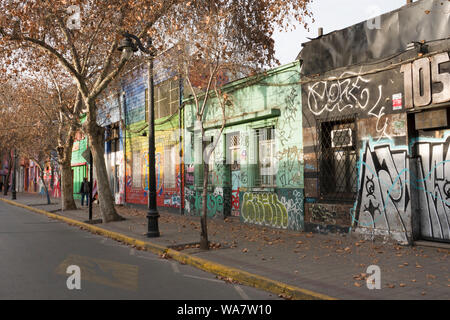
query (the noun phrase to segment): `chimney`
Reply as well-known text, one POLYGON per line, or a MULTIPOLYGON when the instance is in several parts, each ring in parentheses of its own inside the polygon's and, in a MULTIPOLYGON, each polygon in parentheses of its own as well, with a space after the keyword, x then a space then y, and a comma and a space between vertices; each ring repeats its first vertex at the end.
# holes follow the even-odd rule
POLYGON ((323 36, 323 28, 321 27, 319 28, 318 29, 318 36, 319 38, 323 36))

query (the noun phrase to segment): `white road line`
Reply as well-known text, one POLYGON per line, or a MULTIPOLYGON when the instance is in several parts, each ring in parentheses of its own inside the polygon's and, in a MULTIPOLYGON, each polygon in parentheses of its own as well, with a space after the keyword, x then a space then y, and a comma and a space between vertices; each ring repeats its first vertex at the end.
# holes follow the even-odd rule
POLYGON ((172 261, 171 260, 171 265, 174 272, 176 273, 180 273, 179 267, 178 266, 176 262, 172 261))
POLYGON ((234 285, 234 287, 235 289, 242 298, 244 300, 250 300, 250 298, 239 285, 234 285))
POLYGON ((192 278, 197 279, 211 281, 213 282, 224 283, 224 281, 216 279, 213 279, 201 277, 190 275, 188 275, 184 274, 183 276, 192 278))

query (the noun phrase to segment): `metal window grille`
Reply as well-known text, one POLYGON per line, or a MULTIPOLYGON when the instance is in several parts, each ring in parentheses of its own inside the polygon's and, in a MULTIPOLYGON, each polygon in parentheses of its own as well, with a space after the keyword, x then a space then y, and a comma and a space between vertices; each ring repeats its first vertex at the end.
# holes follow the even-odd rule
POLYGON ((240 170, 240 156, 239 152, 240 148, 240 136, 239 134, 235 134, 231 136, 230 143, 229 151, 230 155, 231 170, 234 171, 240 170))
POLYGON ((178 110, 179 100, 179 80, 168 80, 155 86, 155 118, 157 119, 165 117, 173 114, 178 110))
POLYGON ((258 159, 258 174, 255 183, 258 186, 265 187, 273 187, 275 184, 275 152, 274 127, 267 127, 267 128, 256 129, 256 136, 258 152, 257 151, 258 159))
POLYGON ((165 146, 164 149, 164 170, 163 175, 164 187, 167 188, 175 188, 176 186, 176 159, 175 155, 176 151, 176 147, 173 145, 169 146, 165 146))
POLYGON ((331 121, 321 122, 318 127, 320 140, 320 148, 318 157, 320 171, 319 176, 320 194, 322 198, 332 200, 355 200, 357 190, 357 157, 358 157, 356 145, 356 122, 354 117, 349 119, 342 119, 331 121))

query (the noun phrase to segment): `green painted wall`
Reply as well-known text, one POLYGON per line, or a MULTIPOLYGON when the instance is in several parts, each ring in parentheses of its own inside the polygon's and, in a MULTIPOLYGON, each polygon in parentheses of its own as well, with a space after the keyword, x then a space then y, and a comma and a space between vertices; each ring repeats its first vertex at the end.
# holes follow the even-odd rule
MULTIPOLYGON (((83 135, 79 135, 78 138, 82 137, 81 141, 76 139, 74 143, 72 151, 72 157, 71 161, 73 174, 73 190, 75 199, 81 199, 81 194, 79 193, 82 181, 85 176, 88 176, 88 165, 83 163, 87 162, 82 156, 83 152, 85 152, 87 148, 87 138, 83 135), (79 165, 83 164, 85 165, 79 165)), ((81 124, 87 119, 84 115, 81 119, 81 124)))
MULTIPOLYGON (((298 230, 303 229, 303 165, 301 89, 299 83, 299 63, 295 62, 269 71, 259 76, 239 80, 227 85, 222 89, 231 97, 231 103, 227 106, 226 115, 227 124, 209 163, 213 164, 210 176, 210 186, 208 200, 209 216, 222 215, 239 215, 244 222, 298 230), (263 158, 261 152, 264 148, 267 152, 271 164, 269 168, 274 175, 274 179, 270 185, 260 185, 258 158, 263 158), (230 154, 231 139, 234 134, 239 134, 238 151, 236 156, 239 166, 232 165, 230 154), (258 140, 258 130, 262 128, 272 128, 273 142, 269 144, 258 140)), ((199 214, 201 206, 200 194, 202 187, 201 142, 200 132, 195 131, 195 121, 194 105, 188 100, 185 108, 186 126, 186 145, 185 162, 187 166, 186 191, 186 211, 195 214, 199 214)), ((217 136, 219 126, 222 120, 221 109, 217 99, 213 97, 208 102, 204 121, 208 136, 217 136)))

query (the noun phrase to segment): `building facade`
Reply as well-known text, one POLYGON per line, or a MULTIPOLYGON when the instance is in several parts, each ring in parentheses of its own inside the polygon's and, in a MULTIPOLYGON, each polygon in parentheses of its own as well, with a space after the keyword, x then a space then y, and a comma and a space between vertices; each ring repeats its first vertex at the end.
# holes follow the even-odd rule
POLYGON ((449 18, 450 2, 422 0, 376 18, 320 37, 305 44, 299 56, 302 64, 303 127, 305 170, 305 230, 321 230, 354 231, 370 238, 380 237, 408 244, 418 239, 450 241, 450 182, 448 139, 450 132, 448 110, 450 99, 449 18))
POLYGON ((229 96, 226 109, 226 125, 222 135, 218 136, 223 117, 217 96, 209 98, 206 108, 203 124, 206 130, 205 150, 209 150, 215 143, 216 146, 210 158, 202 157, 202 137, 196 125, 195 106, 191 99, 185 100, 185 164, 186 168, 185 205, 185 213, 200 216, 202 207, 203 173, 202 158, 205 158, 209 165, 207 208, 209 217, 222 217, 233 216, 238 217, 242 222, 292 230, 303 230, 303 178, 301 93, 299 84, 299 63, 295 62, 269 71, 260 75, 232 82, 222 87, 222 92, 229 96))
MULTIPOLYGON (((142 64, 127 72, 120 80, 119 87, 112 89, 104 100, 103 107, 99 113, 98 123, 106 128, 105 159, 109 175, 111 189, 115 196, 116 204, 147 205, 148 201, 148 150, 149 146, 148 135, 148 106, 147 102, 148 92, 147 84, 148 72, 146 64, 142 64)), ((155 142, 157 197, 157 205, 171 211, 179 212, 182 202, 182 159, 180 155, 180 101, 182 94, 182 82, 167 69, 165 70, 156 58, 155 63, 155 142)))

